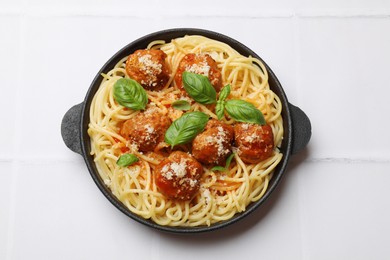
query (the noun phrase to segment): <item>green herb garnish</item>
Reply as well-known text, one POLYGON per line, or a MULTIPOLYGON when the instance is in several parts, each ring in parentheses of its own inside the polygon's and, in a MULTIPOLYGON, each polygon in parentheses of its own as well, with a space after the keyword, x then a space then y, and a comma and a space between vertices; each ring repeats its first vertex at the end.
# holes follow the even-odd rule
POLYGON ((230 154, 228 158, 226 160, 225 167, 219 166, 214 166, 212 169, 211 167, 211 171, 219 171, 224 172, 222 171, 227 171, 235 154, 233 153, 231 154, 230 154))
POLYGON ((216 92, 209 81, 208 77, 201 75, 184 71, 183 74, 183 85, 188 94, 196 101, 203 104, 212 104, 217 103, 216 105, 215 112, 219 120, 223 118, 225 109, 229 116, 238 122, 253 123, 262 125, 267 124, 261 111, 255 107, 252 103, 242 100, 238 100, 234 99, 230 100, 225 99, 230 95, 231 89, 230 85, 226 85, 221 91, 217 102, 216 99, 216 92))
POLYGON ((129 166, 139 161, 138 157, 136 155, 132 154, 122 154, 119 158, 116 163, 118 166, 125 167, 129 166))
POLYGON ((224 115, 225 105, 225 100, 229 95, 231 90, 230 85, 226 85, 221 91, 219 97, 218 102, 217 100, 216 110, 216 114, 219 120, 221 120, 224 115))
POLYGON ((230 117, 239 122, 252 123, 263 125, 267 124, 262 113, 259 109, 258 109, 252 104, 246 101, 242 100, 236 100, 232 99, 234 100, 228 100, 225 104, 225 108, 230 117))
POLYGON ((172 103, 172 107, 178 110, 189 110, 191 107, 190 103, 188 101, 184 100, 177 100, 172 103))
POLYGON ((196 136, 198 134, 203 131, 209 119, 208 115, 204 113, 199 111, 191 112, 186 113, 182 116, 173 122, 166 132, 165 135, 165 142, 171 145, 172 149, 176 145, 180 144, 184 144, 189 142, 193 140, 196 136))
POLYGON ((148 99, 147 94, 143 87, 136 81, 132 79, 122 78, 117 80, 114 86, 114 97, 117 102, 121 105, 134 110, 141 110, 145 109, 148 99))
POLYGON ((193 99, 199 103, 204 104, 212 104, 216 103, 216 92, 214 88, 207 77, 202 75, 185 71, 182 76, 183 86, 186 91, 193 99))

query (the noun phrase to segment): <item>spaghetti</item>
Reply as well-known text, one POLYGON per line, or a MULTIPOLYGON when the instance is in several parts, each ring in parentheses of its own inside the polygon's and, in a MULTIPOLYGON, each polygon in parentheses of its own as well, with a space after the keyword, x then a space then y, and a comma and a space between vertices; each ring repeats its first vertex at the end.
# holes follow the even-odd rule
MULTIPOLYGON (((216 61, 221 72, 223 85, 230 84, 232 90, 229 97, 240 99, 250 102, 262 112, 267 123, 272 128, 275 146, 271 157, 256 164, 245 163, 236 152, 228 170, 224 172, 211 171, 208 167, 204 167, 204 173, 201 179, 200 190, 194 198, 188 201, 170 200, 158 191, 153 172, 156 166, 168 155, 158 151, 142 153, 130 145, 124 137, 119 134, 122 123, 141 112, 125 108, 117 103, 113 96, 113 86, 118 79, 128 78, 125 67, 126 57, 119 61, 113 69, 103 76, 103 80, 92 101, 90 111, 90 120, 88 132, 91 139, 91 152, 101 178, 119 200, 132 212, 146 219, 150 219, 159 225, 178 226, 194 226, 209 225, 232 218, 236 213, 243 212, 250 203, 259 200, 266 191, 274 170, 283 157, 278 148, 281 144, 283 135, 283 121, 281 115, 282 108, 280 100, 270 88, 268 82, 268 76, 265 66, 256 58, 243 56, 227 44, 201 36, 187 36, 175 39, 168 43, 161 41, 152 41, 146 49, 160 49, 167 55, 166 61, 171 69, 170 77, 165 87, 158 91, 147 91, 149 102, 147 106, 147 110, 153 110, 168 116, 173 120, 179 118, 184 112, 175 109, 170 105, 176 100, 185 99, 192 103, 189 111, 202 111, 212 118, 217 119, 214 109, 209 105, 200 104, 183 95, 174 82, 175 73, 182 58, 189 53, 207 53, 216 61), (128 167, 119 167, 116 163, 119 157, 124 151, 129 151, 139 158, 139 162, 128 167)), ((225 117, 221 120, 227 124, 234 125, 234 120, 225 117)), ((160 144, 161 149, 169 145, 160 144)))

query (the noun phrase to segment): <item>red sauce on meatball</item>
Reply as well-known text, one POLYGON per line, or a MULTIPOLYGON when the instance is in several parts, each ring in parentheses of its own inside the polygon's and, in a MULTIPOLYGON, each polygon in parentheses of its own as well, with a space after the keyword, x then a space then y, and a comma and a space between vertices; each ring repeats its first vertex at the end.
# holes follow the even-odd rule
POLYGON ((192 143, 192 153, 195 158, 200 162, 204 164, 211 165, 225 165, 226 159, 232 152, 232 145, 234 134, 233 127, 223 122, 218 120, 212 119, 207 124, 203 132, 196 136, 192 143))
POLYGON ((222 85, 221 71, 218 67, 216 62, 210 55, 206 54, 201 54, 189 53, 183 57, 179 64, 177 71, 175 75, 175 81, 176 85, 179 89, 183 89, 182 76, 183 72, 186 71, 195 73, 203 75, 208 77, 213 87, 218 91, 221 89, 222 85))
POLYGON ((171 199, 182 200, 189 200, 193 198, 198 191, 200 186, 199 181, 203 173, 203 166, 190 155, 184 152, 176 151, 170 154, 168 158, 164 159, 154 170, 156 184, 160 191, 166 196, 171 199))
POLYGON ((166 130, 170 127, 171 121, 168 116, 162 114, 152 109, 139 113, 135 116, 128 120, 124 122, 120 131, 120 134, 127 139, 133 144, 136 145, 139 151, 144 152, 153 151, 159 143, 163 141, 166 130))
POLYGON ((166 64, 165 59, 167 56, 163 51, 150 49, 151 50, 138 50, 129 56, 126 63, 126 71, 130 78, 135 80, 142 85, 145 89, 152 90, 159 90, 163 88, 167 83, 169 79, 169 66, 166 64))
POLYGON ((269 125, 262 125, 243 123, 239 123, 234 126, 235 139, 235 143, 238 149, 238 154, 242 160, 246 163, 257 163, 266 159, 270 157, 273 153, 274 143, 274 139, 272 129, 269 125))

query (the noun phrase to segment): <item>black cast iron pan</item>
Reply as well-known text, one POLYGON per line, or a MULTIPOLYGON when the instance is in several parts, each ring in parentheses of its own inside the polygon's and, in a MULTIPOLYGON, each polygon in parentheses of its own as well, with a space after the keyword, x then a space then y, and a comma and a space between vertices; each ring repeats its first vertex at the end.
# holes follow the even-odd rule
POLYGON ((285 171, 291 155, 296 153, 303 149, 309 141, 311 136, 311 126, 310 121, 304 112, 297 107, 289 103, 284 91, 281 85, 275 75, 265 62, 255 53, 239 42, 227 36, 211 31, 198 29, 180 28, 155 32, 140 38, 127 45, 108 60, 94 78, 83 102, 70 108, 63 118, 61 128, 62 137, 68 148, 82 156, 95 183, 108 200, 118 209, 131 218, 150 227, 160 230, 178 233, 196 233, 216 230, 234 223, 248 215, 258 208, 268 199, 279 183, 285 171), (91 102, 102 80, 101 73, 106 73, 114 67, 123 57, 127 56, 136 50, 146 48, 149 43, 154 40, 164 40, 168 42, 172 39, 185 36, 186 35, 200 35, 226 43, 245 56, 252 56, 262 60, 268 71, 270 88, 277 94, 281 101, 283 106, 282 114, 284 125, 284 135, 281 150, 283 154, 283 159, 276 168, 273 177, 270 182, 268 189, 264 195, 260 200, 249 205, 245 212, 236 215, 229 220, 208 226, 192 227, 172 227, 159 225, 150 220, 147 220, 131 212, 116 198, 106 186, 100 177, 90 152, 90 139, 87 133, 89 118, 89 113, 91 102))

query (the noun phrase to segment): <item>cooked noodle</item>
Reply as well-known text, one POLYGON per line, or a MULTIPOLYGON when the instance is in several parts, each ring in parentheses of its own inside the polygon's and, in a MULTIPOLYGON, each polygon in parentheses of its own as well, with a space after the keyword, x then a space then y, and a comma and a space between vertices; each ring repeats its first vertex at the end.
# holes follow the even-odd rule
MULTIPOLYGON (((167 61, 172 71, 170 79, 166 86, 160 91, 147 91, 149 100, 148 108, 152 108, 174 119, 181 116, 182 111, 175 110, 169 106, 175 100, 189 98, 181 96, 181 91, 177 89, 173 80, 178 65, 183 56, 188 53, 208 53, 217 63, 222 73, 222 79, 223 85, 230 84, 232 89, 229 98, 242 99, 252 103, 261 110, 268 124, 272 127, 275 146, 273 155, 269 158, 256 164, 245 164, 236 153, 229 170, 225 172, 214 172, 204 166, 205 172, 201 180, 201 187, 195 198, 190 201, 177 201, 168 199, 158 191, 153 174, 153 170, 165 157, 163 153, 157 152, 142 153, 130 147, 130 151, 140 159, 140 163, 127 167, 118 167, 116 162, 127 144, 127 140, 119 134, 121 123, 141 112, 125 108, 115 101, 113 95, 113 85, 119 79, 127 76, 125 69, 126 56, 113 69, 103 76, 102 82, 93 99, 90 110, 90 121, 88 133, 91 138, 91 154, 94 158, 99 173, 102 179, 116 197, 132 212, 161 225, 178 226, 192 226, 209 225, 232 218, 236 213, 244 211, 249 204, 260 199, 266 191, 274 170, 282 158, 282 154, 278 148, 281 144, 283 135, 283 123, 281 115, 282 106, 280 100, 270 89, 268 82, 268 76, 265 66, 256 58, 243 56, 226 44, 200 36, 186 36, 172 40, 169 44, 159 41, 151 42, 147 48, 160 49, 167 54, 167 61)), ((216 119, 215 108, 193 102, 190 111, 201 111, 216 119)), ((223 121, 228 124, 235 124, 234 120, 227 120, 224 116, 223 121)), ((166 147, 162 145, 157 150, 166 147)))

